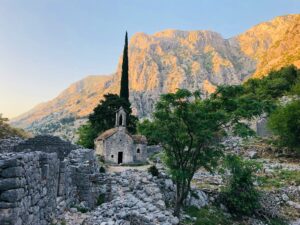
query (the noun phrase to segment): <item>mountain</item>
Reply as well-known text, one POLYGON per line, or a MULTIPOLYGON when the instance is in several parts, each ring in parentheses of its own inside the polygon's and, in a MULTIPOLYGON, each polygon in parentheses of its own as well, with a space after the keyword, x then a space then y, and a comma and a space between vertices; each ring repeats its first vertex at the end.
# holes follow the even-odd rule
MULTIPOLYGON (((201 90, 205 96, 214 91, 216 86, 222 84, 238 84, 251 77, 262 77, 270 71, 292 63, 300 67, 300 14, 277 17, 270 21, 256 25, 244 33, 225 40, 220 34, 210 31, 192 31, 166 30, 150 35, 143 33, 137 33, 132 36, 129 45, 129 62, 130 98, 135 113, 140 117, 146 117, 150 115, 154 105, 161 93, 172 92, 179 88, 186 88, 192 90, 201 90)), ((50 133, 59 135, 69 139, 74 139, 74 132, 79 125, 85 122, 85 117, 91 112, 105 93, 118 93, 121 75, 121 56, 116 73, 108 76, 89 76, 73 84, 53 100, 39 105, 28 112, 13 120, 13 125, 24 128, 35 133, 50 133)))

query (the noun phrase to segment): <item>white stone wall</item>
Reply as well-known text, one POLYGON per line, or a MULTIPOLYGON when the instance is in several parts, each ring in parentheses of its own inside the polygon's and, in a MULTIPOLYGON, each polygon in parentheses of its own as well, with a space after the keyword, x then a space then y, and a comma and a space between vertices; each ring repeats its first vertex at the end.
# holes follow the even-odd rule
POLYGON ((119 127, 119 131, 116 132, 116 133, 104 140, 104 150, 105 148, 104 156, 106 161, 114 163, 118 163, 118 153, 121 152, 123 153, 123 158, 122 163, 132 163, 133 161, 133 151, 132 147, 133 145, 133 141, 131 137, 125 132, 123 127, 119 127))

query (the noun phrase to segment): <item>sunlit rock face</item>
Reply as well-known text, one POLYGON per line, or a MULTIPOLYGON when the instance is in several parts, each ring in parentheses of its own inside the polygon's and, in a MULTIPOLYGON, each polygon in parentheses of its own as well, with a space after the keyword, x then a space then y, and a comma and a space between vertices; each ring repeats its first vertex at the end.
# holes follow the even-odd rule
MULTIPOLYGON (((204 97, 213 92, 218 84, 238 84, 250 77, 261 77, 273 69, 278 69, 285 65, 294 64, 300 67, 300 15, 289 15, 276 18, 270 21, 256 25, 244 33, 232 38, 226 39, 216 32, 208 31, 190 31, 166 30, 150 35, 143 33, 135 33, 130 40, 129 47, 129 63, 130 97, 134 112, 140 117, 149 117, 157 100, 162 93, 173 92, 178 88, 186 88, 192 91, 200 90, 204 97)), ((15 125, 26 128, 36 133, 47 133, 65 136, 69 139, 76 138, 74 132, 81 123, 77 122, 78 118, 86 117, 100 101, 105 93, 118 93, 121 74, 121 63, 122 55, 119 60, 116 73, 108 76, 90 76, 73 84, 54 99, 46 103, 40 104, 30 111, 20 116, 12 122, 15 125)))

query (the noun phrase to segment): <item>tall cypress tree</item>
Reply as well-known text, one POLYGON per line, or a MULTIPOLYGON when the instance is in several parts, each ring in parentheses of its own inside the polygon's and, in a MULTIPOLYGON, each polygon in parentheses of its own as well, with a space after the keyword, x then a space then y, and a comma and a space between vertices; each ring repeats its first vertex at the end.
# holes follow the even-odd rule
POLYGON ((121 81, 120 96, 122 98, 123 98, 129 102, 129 88, 128 71, 128 35, 126 30, 125 41, 125 43, 123 53, 122 71, 121 81))

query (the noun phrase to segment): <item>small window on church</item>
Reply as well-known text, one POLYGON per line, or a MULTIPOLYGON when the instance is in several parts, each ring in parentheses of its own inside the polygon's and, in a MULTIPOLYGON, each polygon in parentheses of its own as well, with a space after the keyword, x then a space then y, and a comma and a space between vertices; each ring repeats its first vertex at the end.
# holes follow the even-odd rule
POLYGON ((137 152, 138 153, 140 153, 140 149, 138 147, 137 152))
POLYGON ((114 155, 111 155, 111 158, 114 158, 114 155))

